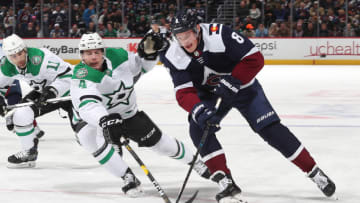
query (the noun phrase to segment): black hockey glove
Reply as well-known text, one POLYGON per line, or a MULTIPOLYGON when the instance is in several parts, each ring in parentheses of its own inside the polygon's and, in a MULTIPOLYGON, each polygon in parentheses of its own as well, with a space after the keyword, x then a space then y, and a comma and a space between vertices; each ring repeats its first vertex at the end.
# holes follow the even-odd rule
POLYGON ((38 101, 35 102, 35 105, 39 108, 44 107, 48 104, 47 101, 49 99, 56 98, 57 94, 57 91, 54 87, 50 86, 46 86, 43 90, 38 100, 38 101))
POLYGON ((198 102, 193 108, 191 112, 191 119, 203 130, 205 129, 208 124, 209 126, 209 133, 212 134, 220 130, 219 124, 221 120, 221 118, 220 117, 216 115, 216 111, 215 107, 211 107, 205 106, 207 105, 202 102, 198 102))
POLYGON ((13 118, 13 114, 11 114, 11 115, 6 117, 6 126, 9 131, 12 131, 14 128, 13 118))
POLYGON ((213 92, 217 95, 228 101, 230 101, 234 100, 239 91, 240 91, 241 81, 237 79, 230 75, 226 75, 221 77, 219 82, 215 88, 214 88, 213 92))
POLYGON ((3 116, 1 117, 5 116, 5 115, 7 111, 7 105, 4 98, 1 96, 0 97, 0 116, 3 116))
POLYGON ((21 103, 29 102, 33 102, 35 103, 37 102, 41 95, 41 93, 35 90, 33 90, 29 92, 21 101, 21 103))
POLYGON ((120 139, 122 135, 122 123, 123 121, 120 115, 116 113, 113 113, 102 117, 100 120, 99 124, 100 126, 103 130, 103 134, 107 142, 115 144, 120 145, 120 139))
POLYGON ((151 32, 146 34, 140 42, 137 51, 139 56, 147 60, 156 60, 157 57, 159 52, 162 51, 166 50, 169 46, 169 41, 164 37, 162 37, 159 33, 151 32))

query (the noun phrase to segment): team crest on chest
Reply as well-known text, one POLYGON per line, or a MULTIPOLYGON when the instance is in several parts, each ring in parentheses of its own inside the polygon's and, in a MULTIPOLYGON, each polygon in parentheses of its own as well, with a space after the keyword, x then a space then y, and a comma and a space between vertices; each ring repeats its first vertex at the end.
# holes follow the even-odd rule
POLYGON ((80 68, 76 73, 76 77, 79 78, 83 78, 87 76, 88 74, 88 70, 85 68, 80 68))
POLYGON ((32 64, 37 65, 41 64, 42 59, 41 56, 33 56, 31 59, 32 64))
POLYGON ((127 87, 124 86, 126 85, 122 82, 121 81, 119 88, 112 93, 108 94, 103 94, 105 97, 109 99, 107 103, 108 109, 110 109, 120 104, 129 105, 129 103, 130 97, 134 89, 133 90, 133 86, 127 87))

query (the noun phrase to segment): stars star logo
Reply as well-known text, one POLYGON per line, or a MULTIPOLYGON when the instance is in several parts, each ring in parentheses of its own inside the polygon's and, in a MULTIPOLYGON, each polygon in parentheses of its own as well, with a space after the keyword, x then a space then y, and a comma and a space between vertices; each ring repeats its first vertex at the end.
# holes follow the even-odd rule
POLYGON ((47 81, 45 78, 44 80, 43 80, 39 82, 32 80, 30 82, 29 86, 31 86, 34 90, 39 91, 41 92, 45 86, 47 81))
POLYGON ((110 109, 120 104, 129 105, 129 100, 132 93, 134 89, 133 90, 133 86, 127 87, 126 88, 124 84, 122 81, 119 87, 119 88, 112 93, 108 94, 104 94, 104 96, 108 98, 109 100, 107 104, 108 108, 110 109))

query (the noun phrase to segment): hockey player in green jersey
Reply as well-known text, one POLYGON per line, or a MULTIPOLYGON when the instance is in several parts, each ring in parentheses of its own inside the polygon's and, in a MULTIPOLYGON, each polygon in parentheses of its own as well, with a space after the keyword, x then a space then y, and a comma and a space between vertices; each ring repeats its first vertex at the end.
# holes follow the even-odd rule
MULTIPOLYGON (((114 149, 112 145, 121 145, 120 140, 121 137, 134 141, 141 147, 146 147, 161 154, 177 159, 188 165, 193 160, 193 152, 185 145, 180 141, 161 132, 157 125, 152 121, 146 113, 138 109, 136 101, 136 95, 134 89, 134 84, 141 74, 145 73, 153 68, 157 61, 155 51, 152 55, 150 60, 143 59, 137 54, 129 53, 121 48, 105 48, 101 37, 96 33, 85 34, 81 37, 79 48, 82 62, 75 66, 70 89, 73 105, 79 116, 80 121, 77 129, 77 134, 80 144, 84 147, 110 172, 117 177, 121 177, 124 181, 123 192, 128 195, 134 197, 141 195, 140 181, 137 179, 128 166, 117 153, 114 153, 114 149)), ((209 178, 209 172, 207 168, 201 160, 197 160, 195 166, 196 172, 204 178, 209 178)), ((148 40, 143 39, 139 46, 144 47, 143 43, 148 40)), ((150 46, 155 44, 150 42, 150 46)), ((151 40, 151 36, 147 39, 151 40)))
MULTIPOLYGON (((3 51, 6 57, 2 58, 0 64, 0 89, 12 84, 15 79, 28 83, 33 90, 23 98, 23 101, 33 101, 36 105, 18 108, 13 112, 12 119, 14 126, 14 130, 20 140, 22 149, 21 151, 8 157, 8 168, 15 168, 34 167, 38 152, 37 148, 38 142, 37 136, 38 132, 34 124, 34 119, 37 117, 57 109, 61 108, 68 112, 70 119, 72 116, 72 106, 70 101, 59 102, 55 104, 46 103, 47 99, 65 96, 69 94, 72 66, 45 48, 40 49, 36 48, 27 47, 22 39, 14 33, 3 40, 3 51)), ((0 110, 0 115, 6 114, 6 103, 2 102, 0 110)))

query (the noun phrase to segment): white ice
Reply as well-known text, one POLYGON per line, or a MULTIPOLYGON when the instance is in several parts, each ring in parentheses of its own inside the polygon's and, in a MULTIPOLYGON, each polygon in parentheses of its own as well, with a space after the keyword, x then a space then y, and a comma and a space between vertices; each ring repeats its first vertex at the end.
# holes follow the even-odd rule
MULTIPOLYGON (((315 184, 308 179, 305 174, 268 145, 250 129, 245 120, 234 109, 222 123, 222 129, 218 135, 226 153, 229 166, 235 179, 250 203, 321 203, 328 202, 355 203, 360 202, 360 75, 360 66, 266 66, 257 77, 261 83, 270 101, 282 120, 310 151, 319 165, 336 182, 338 201, 325 198, 315 184)), ((121 191, 122 180, 110 176, 76 141, 74 134, 70 129, 67 119, 61 119, 57 111, 38 119, 39 126, 47 132, 39 145, 39 153, 36 169, 10 169, 6 167, 7 157, 20 149, 19 142, 15 134, 7 131, 3 119, 1 120, 0 137, 0 203, 120 203, 159 203, 163 201, 141 169, 128 152, 123 156, 142 181, 142 186, 146 193, 145 197, 134 199, 125 197, 121 191)), ((136 86, 139 107, 147 112, 165 133, 174 136, 192 146, 188 132, 187 115, 176 103, 170 77, 163 67, 159 66, 142 78, 136 86)), ((174 202, 189 167, 166 157, 161 157, 146 149, 140 149, 133 143, 133 147, 150 170, 170 198, 174 202)), ((198 189, 200 193, 194 202, 201 203, 216 203, 214 197, 218 190, 215 184, 202 179, 193 172, 181 200, 185 200, 198 189)))

